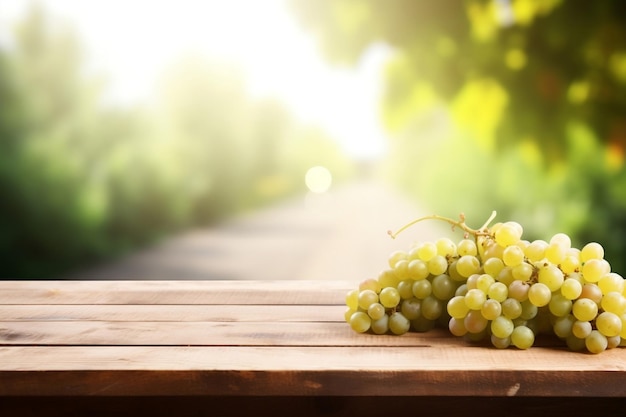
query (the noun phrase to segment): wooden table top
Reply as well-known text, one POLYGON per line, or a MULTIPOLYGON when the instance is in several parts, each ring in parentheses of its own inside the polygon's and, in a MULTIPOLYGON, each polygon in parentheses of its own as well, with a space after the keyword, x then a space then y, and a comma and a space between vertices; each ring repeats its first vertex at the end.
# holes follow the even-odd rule
POLYGON ((419 333, 411 332, 402 336, 357 334, 343 320, 345 293, 356 286, 355 282, 321 281, 0 281, 0 396, 153 396, 157 395, 284 396, 441 396, 626 397, 626 348, 616 348, 597 355, 572 352, 547 342, 523 351, 512 348, 503 350, 470 344, 441 330, 419 333))

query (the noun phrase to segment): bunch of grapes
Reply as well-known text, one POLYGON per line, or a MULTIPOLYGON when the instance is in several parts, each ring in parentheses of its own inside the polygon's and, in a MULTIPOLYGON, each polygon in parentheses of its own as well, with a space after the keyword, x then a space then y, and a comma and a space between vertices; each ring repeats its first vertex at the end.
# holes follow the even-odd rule
POLYGON ((570 237, 563 233, 555 234, 549 241, 537 240, 531 242, 522 239, 523 229, 519 223, 511 221, 488 226, 495 216, 495 211, 485 225, 475 230, 467 226, 462 215, 459 221, 439 216, 427 216, 410 223, 391 236, 422 220, 433 219, 443 220, 465 231, 465 237, 456 243, 448 238, 441 238, 434 242, 420 242, 407 251, 395 251, 388 259, 389 267, 381 272, 377 278, 366 279, 347 294, 345 318, 354 331, 401 335, 411 330, 422 332, 438 327, 447 327, 452 334, 476 341, 487 339, 497 348, 515 347, 521 349, 531 348, 538 334, 554 334, 572 350, 599 353, 607 349, 626 345, 626 284, 624 278, 611 270, 609 262, 605 260, 603 246, 593 241, 580 249, 572 247, 570 237))

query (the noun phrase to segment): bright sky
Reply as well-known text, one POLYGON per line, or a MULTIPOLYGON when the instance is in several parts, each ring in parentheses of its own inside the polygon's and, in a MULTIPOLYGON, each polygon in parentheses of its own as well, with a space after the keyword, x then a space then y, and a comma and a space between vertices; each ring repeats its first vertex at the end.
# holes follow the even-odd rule
MULTIPOLYGON (((175 58, 190 52, 202 53, 238 63, 247 74, 251 93, 259 97, 271 95, 279 97, 301 122, 320 124, 339 140, 348 153, 356 157, 375 157, 386 151, 384 133, 379 121, 379 104, 381 67, 390 52, 383 46, 372 48, 355 68, 337 68, 324 61, 311 34, 299 27, 282 0, 217 0, 123 1, 39 0, 47 11, 70 22, 78 32, 87 54, 88 68, 95 72, 108 74, 112 84, 109 99, 127 102, 147 98, 160 71, 175 58)), ((27 10, 31 0, 0 0, 0 41, 8 39, 7 28, 27 10)))

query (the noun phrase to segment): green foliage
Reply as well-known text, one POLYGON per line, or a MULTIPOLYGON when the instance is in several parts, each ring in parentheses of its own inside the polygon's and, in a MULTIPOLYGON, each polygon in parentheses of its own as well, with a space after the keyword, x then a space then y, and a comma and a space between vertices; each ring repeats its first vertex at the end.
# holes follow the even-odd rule
POLYGON ((383 117, 392 135, 391 152, 388 162, 388 174, 407 188, 422 203, 453 216, 459 210, 478 222, 495 208, 501 220, 514 219, 529 226, 528 238, 541 238, 558 231, 565 231, 579 243, 597 240, 605 246, 608 259, 618 272, 625 273, 626 193, 624 154, 626 150, 626 60, 625 3, 619 0, 589 2, 582 0, 441 0, 339 0, 331 2, 292 0, 293 10, 305 25, 315 32, 330 60, 353 64, 368 47, 381 41, 395 48, 395 55, 387 67, 386 91, 383 104, 383 117))
POLYGON ((123 108, 103 105, 100 99, 103 85, 82 75, 80 46, 70 31, 54 31, 44 12, 35 8, 17 30, 14 49, 0 52, 0 223, 0 259, 3 278, 54 278, 81 266, 121 254, 184 228, 206 225, 249 208, 304 191, 304 171, 313 163, 326 165, 338 180, 350 174, 348 161, 325 135, 296 124, 280 103, 270 101, 254 102, 246 93, 241 75, 232 68, 192 57, 172 67, 163 77, 158 98, 150 105, 123 108))

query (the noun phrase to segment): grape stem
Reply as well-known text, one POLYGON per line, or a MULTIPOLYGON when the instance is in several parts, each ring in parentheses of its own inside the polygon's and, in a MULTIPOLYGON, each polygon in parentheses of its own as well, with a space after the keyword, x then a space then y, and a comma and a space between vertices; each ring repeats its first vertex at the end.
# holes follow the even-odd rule
POLYGON ((465 216, 463 213, 459 216, 459 220, 454 220, 454 219, 438 215, 429 215, 418 218, 410 222, 403 226, 395 232, 388 230, 389 236, 394 239, 402 232, 412 226, 420 222, 427 220, 438 220, 446 222, 452 225, 452 230, 457 227, 465 232, 474 236, 475 237, 488 235, 487 227, 496 216, 496 211, 492 211, 491 215, 485 223, 479 229, 473 229, 466 225, 465 220, 465 216))

